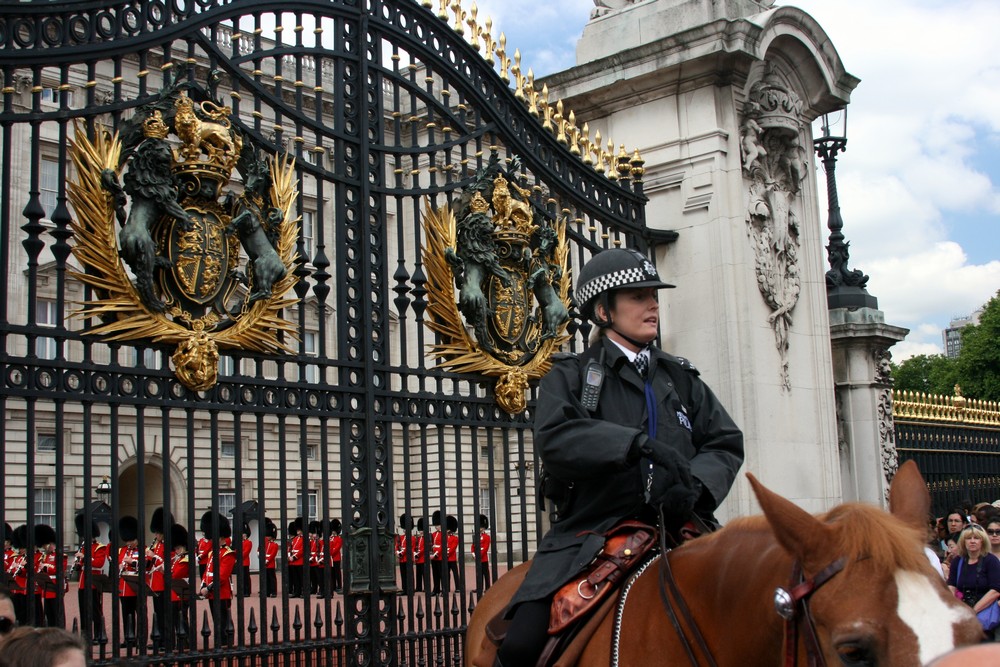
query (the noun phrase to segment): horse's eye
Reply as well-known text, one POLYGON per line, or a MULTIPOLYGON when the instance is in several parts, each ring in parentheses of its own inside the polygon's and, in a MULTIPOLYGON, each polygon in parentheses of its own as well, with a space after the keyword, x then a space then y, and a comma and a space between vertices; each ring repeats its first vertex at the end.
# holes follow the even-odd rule
POLYGON ((841 663, 845 667, 875 667, 876 662, 872 653, 869 648, 858 643, 846 643, 838 646, 836 650, 841 663))

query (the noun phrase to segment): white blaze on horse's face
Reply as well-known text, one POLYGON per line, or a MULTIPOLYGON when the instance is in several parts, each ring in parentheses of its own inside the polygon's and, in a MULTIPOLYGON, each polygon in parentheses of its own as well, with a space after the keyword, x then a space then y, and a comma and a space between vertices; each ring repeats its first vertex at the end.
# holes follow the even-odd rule
POLYGON ((935 587, 925 574, 901 570, 896 573, 895 578, 898 596, 897 616, 911 628, 917 639, 920 664, 926 664, 931 660, 955 648, 955 625, 968 621, 968 611, 960 605, 950 605, 942 598, 941 587, 935 587))

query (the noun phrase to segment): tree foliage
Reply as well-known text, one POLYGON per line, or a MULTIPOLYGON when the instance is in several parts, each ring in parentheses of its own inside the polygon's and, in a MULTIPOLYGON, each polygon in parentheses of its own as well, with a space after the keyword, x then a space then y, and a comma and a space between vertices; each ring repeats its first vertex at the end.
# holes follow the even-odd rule
POLYGON ((892 366, 895 389, 943 395, 953 395, 955 385, 959 385, 964 396, 981 400, 1000 401, 1000 291, 995 295, 985 306, 978 325, 967 325, 961 331, 961 350, 958 358, 953 359, 940 355, 917 355, 892 366))
POLYGON ((957 367, 963 394, 974 398, 993 401, 1000 401, 1000 290, 996 295, 986 304, 978 324, 964 327, 961 332, 962 345, 957 367))
POLYGON ((954 393, 954 384, 961 384, 958 380, 957 360, 948 358, 942 355, 917 355, 903 361, 898 365, 893 365, 892 373, 895 389, 950 396, 954 393))

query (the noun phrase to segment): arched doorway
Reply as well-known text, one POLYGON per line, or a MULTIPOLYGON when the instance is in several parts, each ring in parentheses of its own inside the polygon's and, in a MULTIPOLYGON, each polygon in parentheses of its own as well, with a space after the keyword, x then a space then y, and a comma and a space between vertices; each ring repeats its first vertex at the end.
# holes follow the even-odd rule
MULTIPOLYGON (((164 472, 161 461, 153 459, 141 465, 141 473, 136 461, 133 459, 124 463, 120 470, 117 482, 117 489, 120 515, 130 515, 139 518, 148 544, 152 537, 149 528, 150 520, 154 511, 164 505, 164 472), (140 498, 143 508, 140 514, 140 498)), ((177 487, 176 482, 180 477, 178 473, 172 471, 170 483, 170 511, 175 520, 186 515, 186 509, 182 487, 177 487)))

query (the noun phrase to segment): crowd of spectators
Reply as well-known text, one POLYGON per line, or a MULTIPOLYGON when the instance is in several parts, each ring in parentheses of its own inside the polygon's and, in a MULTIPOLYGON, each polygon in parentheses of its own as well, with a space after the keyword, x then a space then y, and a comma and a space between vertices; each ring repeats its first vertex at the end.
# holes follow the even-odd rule
MULTIPOLYGON (((994 504, 983 502, 972 506, 967 505, 953 508, 945 515, 936 519, 933 528, 933 537, 929 546, 940 561, 940 568, 950 590, 978 614, 988 611, 1000 601, 1000 506, 998 501, 994 504)), ((1000 629, 984 628, 989 639, 1000 639, 1000 629)))

